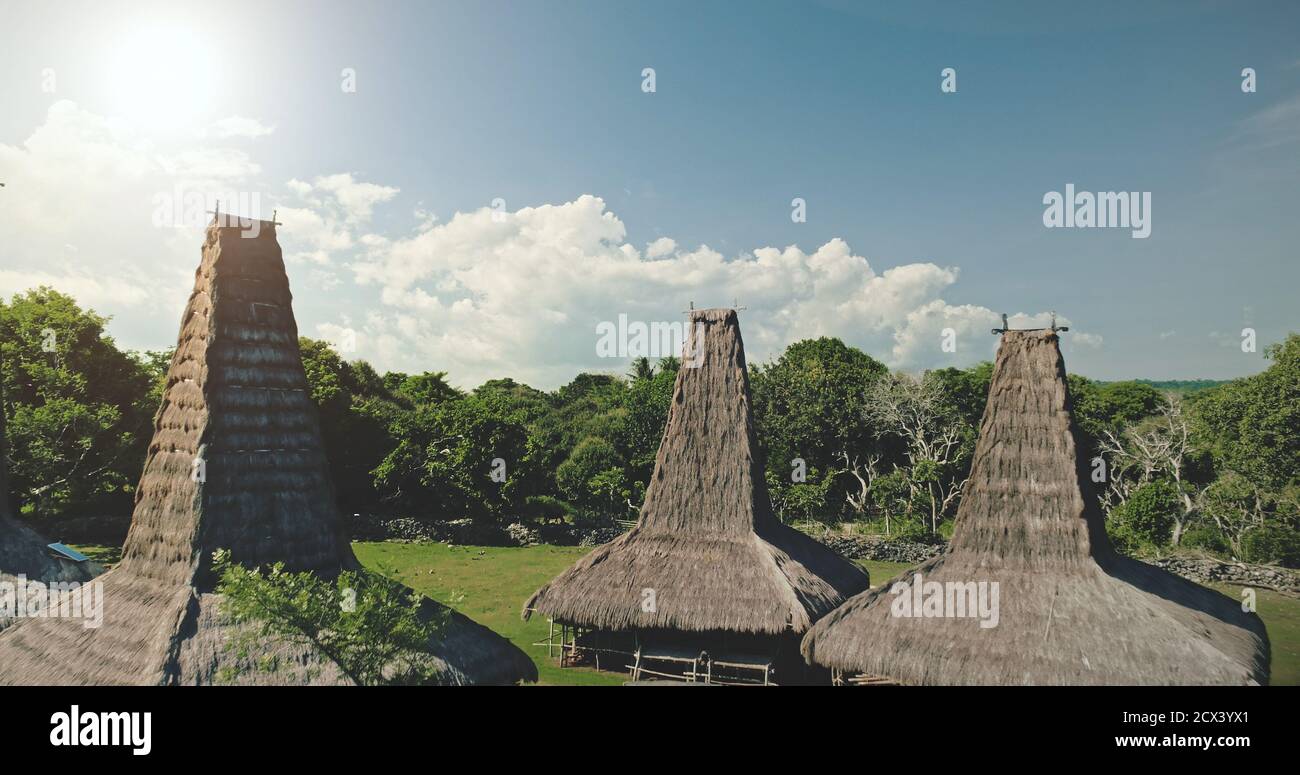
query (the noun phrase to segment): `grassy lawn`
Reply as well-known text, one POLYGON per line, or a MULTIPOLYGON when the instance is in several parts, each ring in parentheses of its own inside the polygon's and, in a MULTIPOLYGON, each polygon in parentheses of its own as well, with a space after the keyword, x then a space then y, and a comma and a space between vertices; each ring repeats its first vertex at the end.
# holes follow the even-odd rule
MULTIPOLYGON (((548 626, 543 616, 524 623, 519 615, 523 602, 532 592, 591 550, 583 547, 538 546, 526 548, 502 547, 449 547, 444 544, 415 544, 380 542, 361 542, 353 544, 357 557, 366 566, 402 581, 416 590, 449 605, 514 642, 537 663, 541 684, 617 685, 623 682, 623 675, 582 668, 560 669, 543 648, 530 645, 546 637, 548 626)), ((1257 609, 1268 630, 1272 648, 1271 685, 1300 685, 1300 599, 1265 590, 1257 590, 1257 609)), ((863 561, 874 585, 879 585, 911 566, 905 564, 863 561)), ((116 562, 117 548, 78 546, 79 550, 101 563, 116 562)), ((1212 586, 1235 600, 1241 601, 1240 585, 1217 584, 1212 586)))
POLYGON ((875 587, 884 584, 911 567, 910 564, 869 560, 856 561, 869 572, 871 585, 875 587))
MULTIPOLYGON (((1275 686, 1287 685, 1292 686, 1300 685, 1300 600, 1269 590, 1257 589, 1256 610, 1264 622, 1269 636, 1271 651, 1271 664, 1270 685, 1275 686)), ((1242 586, 1216 583, 1209 585, 1237 601, 1242 601, 1242 586)))
MULTIPOLYGON (((525 624, 518 615, 524 600, 540 586, 587 552, 587 548, 543 546, 524 548, 478 547, 448 547, 442 544, 360 543, 353 544, 358 558, 369 567, 388 573, 420 591, 444 602, 451 602, 457 609, 513 641, 537 663, 542 684, 620 684, 623 676, 584 669, 559 669, 554 661, 546 658, 545 649, 529 645, 545 637, 548 625, 540 616, 525 624)), ((1300 685, 1300 600, 1266 590, 1258 590, 1257 607, 1269 633, 1272 648, 1271 685, 1300 685)), ((911 566, 905 564, 867 561, 860 563, 870 571, 873 586, 882 584, 911 566)), ((1214 585, 1234 600, 1241 600, 1239 585, 1214 585)))
POLYGON ((80 552, 94 562, 108 570, 120 560, 121 552, 120 547, 114 546, 92 545, 74 545, 73 548, 80 552))
POLYGON ((623 682, 623 675, 582 668, 559 668, 557 661, 547 657, 545 648, 530 645, 546 637, 549 623, 540 615, 525 623, 520 616, 523 603, 535 590, 575 562, 591 549, 584 547, 537 546, 528 548, 506 547, 450 547, 445 544, 414 544, 379 542, 360 542, 352 544, 358 559, 367 567, 384 573, 437 600, 451 605, 464 614, 507 638, 529 655, 538 666, 539 682, 544 684, 617 685, 623 682))

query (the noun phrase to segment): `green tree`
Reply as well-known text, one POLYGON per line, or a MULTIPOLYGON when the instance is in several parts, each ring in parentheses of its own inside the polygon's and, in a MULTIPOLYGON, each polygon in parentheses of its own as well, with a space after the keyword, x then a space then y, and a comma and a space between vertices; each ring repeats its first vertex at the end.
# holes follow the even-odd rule
POLYGON ((647 378, 637 380, 628 386, 625 398, 625 412, 623 421, 618 424, 620 445, 627 456, 628 480, 642 493, 649 483, 658 449, 665 429, 675 387, 676 375, 675 371, 661 370, 647 378))
MULTIPOLYGON (((244 636, 235 638, 227 647, 243 653, 269 638, 311 647, 330 659, 348 679, 359 685, 403 685, 437 683, 443 671, 441 661, 432 651, 443 638, 449 610, 426 605, 420 596, 384 576, 367 571, 344 571, 331 581, 310 572, 290 573, 280 562, 263 571, 232 563, 226 549, 213 553, 213 570, 218 574, 222 613, 236 622, 250 625, 244 636)), ((258 665, 273 670, 275 665, 258 665)))
POLYGON ((629 496, 626 479, 622 475, 625 460, 613 444, 602 437, 590 436, 583 439, 556 471, 556 482, 561 492, 569 502, 579 507, 588 518, 600 521, 621 517, 629 511, 623 500, 629 496))
POLYGON ((457 399, 463 395, 460 391, 449 384, 446 379, 446 372, 424 372, 418 375, 406 376, 397 387, 395 392, 400 394, 416 405, 425 404, 437 404, 457 399))
POLYGON ((558 494, 564 493, 555 480, 556 473, 582 440, 590 436, 598 437, 624 449, 619 450, 621 460, 627 460, 624 424, 629 420, 626 403, 627 385, 617 377, 601 374, 580 374, 573 381, 549 395, 550 409, 528 425, 528 464, 547 478, 543 491, 558 494))
POLYGON ((627 376, 631 380, 644 380, 652 378, 656 372, 648 357, 641 356, 633 360, 627 376))
POLYGON ((1158 548, 1169 544, 1176 521, 1183 513, 1183 502, 1177 486, 1167 479, 1155 479, 1144 484, 1133 491, 1127 500, 1113 509, 1110 515, 1108 530, 1117 545, 1130 553, 1146 548, 1158 548))
POLYGON ((1124 428, 1157 413, 1163 404, 1162 394, 1151 386, 1134 381, 1106 383, 1096 382, 1075 374, 1070 374, 1067 379, 1073 406, 1073 414, 1081 435, 1080 442, 1088 460, 1098 455, 1107 432, 1117 436, 1121 435, 1124 428))
POLYGON ((859 492, 866 465, 882 449, 865 416, 867 390, 888 371, 885 366, 858 349, 847 346, 839 339, 825 337, 791 344, 776 361, 751 369, 751 384, 758 435, 764 448, 770 479, 784 489, 800 483, 791 480, 792 460, 802 459, 808 471, 834 477, 838 480, 826 489, 826 501, 844 505, 850 493, 859 492))
POLYGON ((673 356, 665 356, 660 359, 658 363, 658 368, 660 372, 669 372, 675 374, 679 371, 681 364, 680 358, 673 356))
POLYGON ((514 489, 510 470, 523 459, 526 451, 526 431, 521 425, 495 413, 484 399, 471 395, 437 404, 423 404, 397 418, 389 432, 399 441, 375 470, 375 484, 384 500, 411 514, 429 518, 450 518, 495 519, 506 515, 512 509, 514 489))
POLYGON ((397 443, 389 429, 402 417, 410 413, 388 389, 383 380, 368 363, 363 361, 345 362, 326 342, 300 337, 300 349, 312 400, 317 406, 325 446, 337 499, 341 507, 353 511, 370 511, 379 507, 380 499, 374 485, 374 471, 397 443))
MULTIPOLYGON (((490 413, 503 421, 523 429, 524 437, 522 458, 510 461, 507 483, 502 492, 510 499, 509 508, 522 518, 543 518, 565 513, 564 507, 555 501, 554 465, 548 466, 549 457, 537 447, 538 441, 534 426, 552 411, 551 399, 546 393, 508 378, 488 381, 474 390, 472 395, 481 401, 490 413)), ((510 454, 519 454, 517 449, 510 454)))
POLYGON ((1197 427, 1200 438, 1210 447, 1218 469, 1239 472, 1261 487, 1275 492, 1300 482, 1300 335, 1291 333, 1283 343, 1270 347, 1265 353, 1273 363, 1261 373, 1231 382, 1198 394, 1193 404, 1198 422, 1197 427))
POLYGON ((967 369, 945 368, 929 372, 928 376, 940 384, 948 402, 953 408, 964 423, 973 428, 979 428, 985 410, 992 376, 993 362, 985 361, 967 369))
POLYGON ((108 319, 88 310, 82 310, 71 297, 43 286, 0 302, 0 356, 9 438, 10 493, 6 494, 24 512, 44 516, 101 511, 127 518, 152 428, 152 418, 158 407, 159 379, 155 362, 120 351, 105 330, 108 319))

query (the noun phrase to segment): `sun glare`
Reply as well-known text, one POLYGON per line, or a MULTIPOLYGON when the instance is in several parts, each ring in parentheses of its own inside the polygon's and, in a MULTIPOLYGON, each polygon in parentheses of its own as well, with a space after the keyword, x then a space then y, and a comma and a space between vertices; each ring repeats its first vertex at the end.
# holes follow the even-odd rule
POLYGON ((187 127, 201 119, 213 92, 212 80, 216 75, 213 58, 204 41, 192 31, 180 26, 157 24, 134 28, 113 43, 107 66, 109 82, 110 112, 146 130, 171 131, 187 127))

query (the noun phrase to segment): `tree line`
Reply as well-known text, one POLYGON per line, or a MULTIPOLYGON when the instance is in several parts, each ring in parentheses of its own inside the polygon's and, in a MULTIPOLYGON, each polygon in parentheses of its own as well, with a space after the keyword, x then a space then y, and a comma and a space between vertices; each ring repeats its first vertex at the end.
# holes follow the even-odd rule
MULTIPOLYGON (((364 360, 347 361, 325 342, 303 338, 300 345, 312 397, 317 406, 340 507, 350 512, 432 520, 466 519, 492 525, 560 523, 592 529, 635 518, 652 471, 680 361, 636 359, 626 375, 583 373, 556 390, 542 391, 506 377, 464 391, 451 385, 444 372, 380 373, 364 360)), ((1185 548, 1253 561, 1300 565, 1300 335, 1293 334, 1267 350, 1268 367, 1256 375, 1227 382, 1181 383, 1166 391, 1147 381, 1099 382, 1074 374, 1068 376, 1083 447, 1107 517, 1108 531, 1121 550, 1140 555, 1185 548)), ((750 365, 757 435, 766 459, 766 478, 777 512, 788 522, 850 523, 859 530, 926 540, 949 533, 967 477, 993 364, 903 374, 834 337, 796 341, 772 362, 750 365)), ((0 302, 0 335, 12 505, 33 522, 90 513, 127 521, 171 353, 123 351, 104 330, 108 321, 58 291, 42 287, 0 302)))

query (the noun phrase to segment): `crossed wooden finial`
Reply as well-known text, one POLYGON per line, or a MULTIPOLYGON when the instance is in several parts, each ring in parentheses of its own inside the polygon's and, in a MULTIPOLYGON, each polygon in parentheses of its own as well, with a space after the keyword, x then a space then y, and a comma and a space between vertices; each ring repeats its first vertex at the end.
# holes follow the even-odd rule
MULTIPOLYGON (((221 217, 220 202, 218 199, 215 205, 215 210, 211 211, 206 211, 214 216, 213 222, 219 225, 223 225, 220 221, 221 217)), ((273 210, 272 218, 269 223, 274 226, 283 225, 277 220, 278 210, 273 210)))
MULTIPOLYGON (((1058 326, 1056 320, 1056 313, 1052 310, 1050 326, 1048 329, 1023 329, 1026 330, 1050 330, 1054 332, 1060 332, 1069 331, 1069 327, 1065 326, 1058 326)), ((1003 334, 1011 330, 1008 323, 1008 317, 1006 313, 1002 313, 1002 328, 992 328, 991 333, 998 335, 1003 334)))

